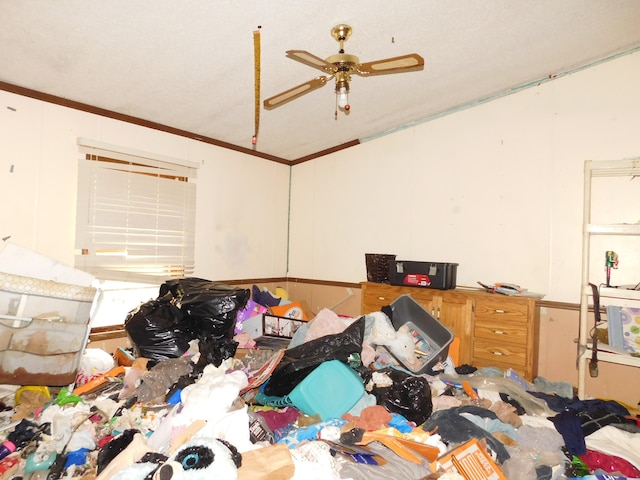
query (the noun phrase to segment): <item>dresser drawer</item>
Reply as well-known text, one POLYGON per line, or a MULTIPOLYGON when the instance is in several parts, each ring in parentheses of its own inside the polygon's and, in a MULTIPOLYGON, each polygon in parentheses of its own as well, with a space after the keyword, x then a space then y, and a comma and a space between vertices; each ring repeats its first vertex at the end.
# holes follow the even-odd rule
POLYGON ((509 343, 500 343, 482 338, 474 338, 473 356, 475 366, 506 366, 511 367, 517 370, 524 370, 527 364, 527 350, 526 345, 521 345, 509 343))
POLYGON ((512 297, 504 298, 476 299, 475 304, 475 318, 481 320, 491 320, 498 324, 503 323, 512 323, 519 322, 525 325, 528 321, 529 307, 527 302, 519 302, 513 301, 512 297))
POLYGON ((527 343, 528 328, 526 323, 515 321, 498 322, 494 319, 476 319, 474 330, 474 338, 481 338, 486 339, 494 344, 499 345, 503 343, 518 345, 526 347, 527 343))

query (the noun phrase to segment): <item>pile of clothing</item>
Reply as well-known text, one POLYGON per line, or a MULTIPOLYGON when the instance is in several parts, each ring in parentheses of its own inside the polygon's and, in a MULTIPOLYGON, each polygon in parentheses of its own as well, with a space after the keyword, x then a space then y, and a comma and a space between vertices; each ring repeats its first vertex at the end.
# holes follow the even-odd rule
POLYGON ((247 290, 220 287, 200 279, 166 285, 159 298, 132 311, 124 325, 135 348, 110 352, 86 348, 76 384, 72 387, 5 386, 0 421, 0 478, 58 479, 66 478, 135 480, 139 479, 202 478, 269 480, 348 479, 561 479, 603 474, 640 479, 640 431, 637 412, 627 405, 612 400, 578 400, 570 385, 537 379, 531 384, 514 373, 465 365, 456 366, 450 357, 419 374, 406 366, 389 313, 375 312, 356 318, 344 318, 326 308, 296 332, 287 349, 238 348, 233 320, 250 296, 247 290))

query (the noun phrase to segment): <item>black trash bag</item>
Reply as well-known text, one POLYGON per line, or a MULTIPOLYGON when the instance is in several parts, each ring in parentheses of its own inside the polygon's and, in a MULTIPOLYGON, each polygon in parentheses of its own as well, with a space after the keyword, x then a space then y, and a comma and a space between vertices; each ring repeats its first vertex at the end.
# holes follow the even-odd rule
POLYGON ((217 338, 233 338, 238 311, 244 308, 251 295, 250 289, 239 288, 199 278, 188 278, 171 280, 161 284, 159 293, 160 297, 169 294, 173 297, 173 301, 183 313, 198 337, 202 336, 217 338))
POLYGON ((433 406, 431 390, 427 380, 423 377, 414 376, 396 369, 391 368, 381 371, 388 375, 394 383, 389 387, 375 387, 372 392, 377 400, 377 404, 381 405, 391 412, 400 414, 408 420, 420 426, 423 423, 430 417, 433 412, 433 406))
POLYGON ((217 339, 208 337, 199 339, 198 349, 200 354, 199 360, 196 365, 196 370, 203 371, 207 364, 211 364, 218 368, 225 359, 231 358, 235 356, 239 343, 233 340, 224 338, 222 339, 217 339))
POLYGON ((183 321, 183 313, 174 305, 170 302, 168 297, 147 301, 127 314, 124 324, 125 330, 133 346, 136 356, 147 358, 151 367, 163 360, 182 356, 189 348, 189 343, 193 338, 193 333, 183 321))
POLYGON ((365 326, 365 318, 361 317, 340 333, 328 335, 309 341, 287 350, 265 386, 264 393, 269 396, 276 396, 281 397, 287 395, 309 374, 317 367, 324 362, 332 360, 338 360, 347 363, 354 354, 361 355, 365 326))
POLYGON ((96 473, 100 474, 113 459, 120 453, 126 449, 133 440, 134 435, 141 432, 136 429, 128 429, 111 439, 108 443, 106 443, 98 453, 97 458, 97 466, 96 473))

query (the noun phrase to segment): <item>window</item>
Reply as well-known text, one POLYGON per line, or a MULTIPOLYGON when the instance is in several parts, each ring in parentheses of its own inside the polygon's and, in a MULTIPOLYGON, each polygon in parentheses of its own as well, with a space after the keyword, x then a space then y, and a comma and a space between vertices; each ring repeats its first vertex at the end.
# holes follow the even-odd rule
POLYGON ((81 156, 79 160, 75 266, 96 276, 100 281, 113 280, 157 285, 168 279, 188 276, 194 272, 194 252, 196 177, 197 167, 195 163, 112 146, 80 137, 78 141, 81 156))
POLYGON ((139 284, 128 282, 104 281, 100 283, 99 293, 91 320, 91 328, 104 327, 108 327, 116 325, 122 325, 126 320, 128 313, 132 311, 143 303, 158 297, 159 285, 153 285, 139 284))

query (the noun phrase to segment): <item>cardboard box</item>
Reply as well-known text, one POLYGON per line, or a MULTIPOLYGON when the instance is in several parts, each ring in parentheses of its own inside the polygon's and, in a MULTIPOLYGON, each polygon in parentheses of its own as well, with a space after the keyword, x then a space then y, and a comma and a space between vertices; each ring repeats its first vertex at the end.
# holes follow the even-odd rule
POLYGON ((291 302, 291 303, 282 305, 274 306, 270 307, 269 309, 272 314, 276 316, 299 320, 309 320, 305 312, 305 308, 301 302, 291 302))
POLYGON ((391 285, 423 287, 443 290, 456 288, 457 267, 458 263, 425 262, 421 262, 401 260, 396 260, 390 263, 389 278, 391 285))
POLYGON ((477 480, 506 480, 506 478, 500 469, 486 451, 479 443, 478 439, 474 438, 450 452, 443 455, 431 466, 435 472, 439 467, 443 469, 447 472, 453 472, 458 473, 465 478, 477 480))

